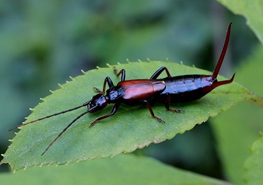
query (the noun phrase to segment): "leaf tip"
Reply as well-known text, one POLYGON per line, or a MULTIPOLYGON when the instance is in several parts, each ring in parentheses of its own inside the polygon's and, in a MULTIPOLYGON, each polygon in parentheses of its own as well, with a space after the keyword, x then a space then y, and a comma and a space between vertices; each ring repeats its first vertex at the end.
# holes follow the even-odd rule
POLYGON ((73 81, 75 79, 71 76, 68 77, 73 81))
POLYGON ((127 57, 126 61, 129 65, 130 61, 127 57))
POLYGON ((105 64, 110 68, 112 66, 108 63, 105 64))
POLYGON ((98 69, 100 69, 100 67, 98 66, 95 67, 98 69))
POLYGON ((85 74, 85 71, 81 69, 82 74, 85 74))
POLYGON ((167 59, 166 57, 166 62, 170 62, 168 57, 167 59))
POLYGON ((147 58, 147 61, 150 62, 151 62, 150 58, 147 58))

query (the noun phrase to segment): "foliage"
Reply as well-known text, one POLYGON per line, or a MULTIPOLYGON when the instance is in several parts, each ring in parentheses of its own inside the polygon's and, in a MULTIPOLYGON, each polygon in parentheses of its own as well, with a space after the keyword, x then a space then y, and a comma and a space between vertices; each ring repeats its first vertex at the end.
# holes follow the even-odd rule
MULTIPOLYGON (((55 89, 55 82, 64 80, 68 74, 79 75, 80 68, 88 70, 94 65, 104 66, 106 62, 122 62, 128 57, 132 60, 149 57, 156 60, 162 60, 167 57, 172 61, 183 61, 187 64, 194 64, 205 69, 212 69, 211 27, 220 32, 230 22, 234 22, 230 44, 231 58, 237 64, 241 58, 246 58, 240 68, 235 69, 236 75, 235 81, 262 95, 262 89, 260 84, 262 64, 262 45, 256 48, 252 45, 258 42, 245 25, 242 17, 234 16, 229 12, 225 13, 226 22, 222 21, 224 16, 218 14, 218 9, 211 11, 209 1, 157 1, 134 1, 110 2, 103 0, 86 3, 80 0, 69 2, 46 1, 35 3, 29 0, 19 2, 7 1, 1 2, 0 52, 1 56, 0 70, 1 106, 0 150, 7 146, 7 138, 13 137, 6 130, 22 121, 23 115, 27 115, 27 107, 36 105, 38 97, 46 97, 48 88, 55 89)), ((68 157, 83 152, 82 142, 86 148, 82 156, 71 158, 69 162, 97 157, 104 157, 111 154, 115 155, 123 151, 129 152, 155 142, 171 139, 176 134, 188 135, 183 133, 187 130, 204 121, 210 116, 229 108, 230 104, 246 99, 262 101, 259 97, 235 83, 226 87, 221 87, 201 100, 193 103, 175 105, 185 110, 185 114, 167 114, 162 104, 154 106, 154 112, 167 121, 167 130, 162 130, 162 125, 150 117, 147 108, 122 106, 117 115, 98 124, 89 130, 87 123, 100 114, 85 116, 61 137, 42 159, 39 155, 59 131, 75 116, 81 112, 76 111, 56 118, 51 124, 43 122, 23 128, 14 139, 3 161, 24 162, 21 166, 12 166, 16 169, 37 164, 66 163, 68 157), (106 155, 87 157, 90 152, 87 147, 93 141, 102 137, 101 143, 111 141, 108 146, 122 146, 105 149, 105 145, 96 151, 106 155), (112 139, 116 131, 107 132, 109 128, 125 129, 131 120, 130 112, 137 116, 130 125, 128 135, 119 140, 112 139), (209 102, 216 100, 220 106, 203 115, 195 115, 193 111, 207 110, 209 102), (145 124, 135 122, 139 116, 146 120, 145 124), (186 125, 179 121, 177 129, 175 119, 187 120, 186 125), (25 160, 20 160, 25 151, 29 156, 25 160), (233 91, 239 89, 241 94, 234 96, 233 91), (148 142, 137 141, 138 136, 148 142), (90 131, 98 133, 91 138, 90 131), (50 162, 51 154, 55 156, 55 160, 50 162), (228 90, 231 94, 219 94, 228 90), (135 145, 124 148, 127 143, 135 145), (19 141, 24 136, 33 140, 25 139, 19 141), (41 138, 40 146, 33 145, 40 141, 41 138), (131 135, 133 128, 138 129, 131 135), (16 149, 13 145, 23 146, 16 149), (155 127, 148 127, 151 123, 155 127), (49 127, 43 128, 46 123, 49 127)), ((14 174, 0 174, 1 182, 12 181, 19 183, 24 176, 28 185, 33 173, 37 183, 50 182, 53 176, 58 181, 77 179, 80 184, 85 180, 104 184, 124 179, 126 183, 142 183, 154 181, 164 184, 171 182, 181 184, 226 184, 215 180, 194 175, 190 172, 173 169, 151 159, 120 155, 111 159, 101 159, 55 168, 51 166, 40 169, 34 168, 14 174), (90 169, 89 175, 86 179, 82 173, 90 169), (150 179, 145 179, 148 171, 153 173, 150 179), (93 174, 89 167, 98 171, 93 174), (160 178, 154 177, 164 171, 160 178), (140 168, 138 164, 145 164, 144 168, 140 168), (134 172, 132 177, 127 174, 134 172), (103 172, 101 177, 98 172, 103 172)), ((262 130, 262 109, 246 103, 242 103, 212 119, 213 134, 218 144, 218 150, 223 168, 218 167, 230 182, 238 184, 262 184, 261 165, 262 136, 258 137, 258 132, 262 130), (250 150, 251 156, 247 148, 255 141, 250 150)), ((42 103, 36 107, 28 119, 58 111, 54 107, 65 109, 83 102, 92 97, 91 86, 99 86, 108 73, 117 83, 118 79, 112 74, 112 68, 99 68, 100 74, 90 70, 85 76, 96 77, 79 84, 80 75, 71 82, 64 84, 62 89, 56 91, 42 103), (63 95, 60 102, 51 102, 53 96, 64 94, 59 92, 67 91, 67 87, 74 83, 84 88, 72 98, 63 95)), ((262 4, 260 0, 246 1, 232 1, 217 0, 233 12, 244 16, 249 26, 262 43, 262 4)), ((207 142, 192 148, 187 139, 181 139, 179 152, 175 147, 160 151, 162 155, 168 150, 175 150, 173 158, 187 150, 189 154, 183 156, 183 161, 192 162, 191 157, 199 161, 209 158, 208 154, 199 156, 199 151, 206 147, 207 142)), ((160 66, 156 64, 149 67, 149 71, 138 67, 132 73, 130 65, 127 69, 127 78, 148 78, 160 66), (138 74, 141 69, 144 74, 138 74)), ((173 75, 195 71, 196 69, 183 66, 182 72, 179 66, 172 70, 173 75)), ((200 139, 198 135, 192 138, 196 141, 200 139)), ((231 62, 225 60, 224 67, 231 62)), ((178 136, 171 141, 178 140, 178 136)), ((219 74, 224 74, 223 69, 219 74)), ((110 111, 110 108, 102 112, 110 111)))
MULTIPOLYGON (((81 114, 83 110, 77 110, 66 115, 51 118, 22 128, 15 138, 4 156, 3 162, 9 163, 14 170, 31 166, 53 164, 62 164, 102 157, 114 156, 123 152, 131 152, 138 148, 142 148, 152 143, 158 143, 173 138, 176 134, 184 132, 193 128, 195 124, 199 124, 216 115, 220 112, 241 101, 246 100, 253 101, 263 106, 263 101, 258 97, 251 93, 243 87, 233 82, 231 85, 221 87, 215 90, 206 97, 199 101, 192 103, 180 105, 180 109, 184 109, 185 113, 176 115, 172 114, 161 106, 154 108, 155 114, 164 118, 166 122, 165 126, 157 121, 151 118, 147 108, 122 106, 115 116, 100 122, 90 130, 87 126, 97 117, 111 110, 107 109, 95 115, 89 115, 77 122, 55 143, 56 147, 52 147, 45 156, 41 156, 41 153, 61 130, 68 124, 68 120, 73 120, 76 116, 81 114)), ((67 109, 71 107, 75 107, 84 103, 95 93, 89 90, 90 86, 94 87, 105 79, 104 74, 113 74, 113 67, 109 68, 100 68, 97 70, 88 71, 85 75, 72 78, 72 81, 60 86, 62 88, 56 91, 51 91, 52 95, 42 99, 42 103, 35 107, 33 112, 28 118, 26 122, 67 109)), ((120 64, 114 67, 118 69, 126 69, 130 79, 134 79, 137 75, 145 78, 149 77, 154 71, 162 66, 166 66, 173 75, 177 76, 181 74, 207 74, 209 72, 169 62, 151 62, 134 62, 127 64, 120 64)), ((116 83, 117 79, 111 75, 116 83)))
POLYGON ((34 168, 12 174, 1 174, 1 182, 8 182, 14 184, 14 185, 23 183, 24 184, 35 184, 42 185, 40 184, 61 185, 76 183, 81 184, 105 184, 112 185, 124 183, 128 185, 139 184, 139 185, 150 184, 154 185, 163 184, 184 184, 207 185, 224 185, 229 184, 222 181, 203 176, 177 169, 172 168, 171 166, 165 165, 154 159, 141 156, 135 156, 131 154, 123 154, 117 157, 90 161, 83 163, 78 163, 60 166, 57 167, 53 166, 38 168, 34 168))
MULTIPOLYGON (((254 141, 258 139, 259 135, 259 130, 263 130, 262 120, 263 120, 262 108, 253 105, 248 103, 242 103, 239 105, 234 107, 230 110, 221 114, 223 115, 211 120, 214 124, 211 124, 216 135, 221 159, 224 163, 225 171, 228 178, 233 182, 237 184, 244 184, 243 178, 244 174, 244 162, 249 156, 249 152, 248 148, 254 141), (235 158, 233 161, 233 156, 235 158)), ((238 77, 237 78, 239 82, 245 85, 254 91, 258 92, 263 95, 263 90, 261 87, 261 81, 255 80, 255 83, 251 83, 250 79, 261 79, 263 77, 260 69, 262 65, 263 50, 260 45, 251 56, 243 61, 243 65, 237 69, 238 73, 238 77)))
POLYGON ((262 15, 263 7, 263 2, 260 0, 253 0, 249 1, 243 0, 230 0, 232 1, 224 0, 217 0, 220 2, 236 14, 239 14, 245 17, 247 21, 247 23, 254 32, 262 44, 263 44, 263 27, 262 23, 263 19, 262 15))
POLYGON ((262 184, 262 179, 263 171, 262 164, 263 146, 263 141, 262 134, 261 132, 260 137, 257 141, 255 141, 250 149, 251 155, 247 160, 244 165, 246 171, 245 176, 245 181, 252 185, 262 184))

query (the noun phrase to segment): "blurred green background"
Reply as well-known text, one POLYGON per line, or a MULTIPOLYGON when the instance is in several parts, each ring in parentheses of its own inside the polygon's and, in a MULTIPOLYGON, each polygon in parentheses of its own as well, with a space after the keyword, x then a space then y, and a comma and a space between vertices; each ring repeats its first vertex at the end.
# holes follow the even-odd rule
MULTIPOLYGON (((90 0, 60 1, 47 0, 43 1, 29 0, 1 0, 0 5, 0 103, 0 153, 4 153, 10 143, 8 140, 14 137, 14 132, 8 132, 8 129, 23 122, 25 116, 30 114, 29 107, 34 107, 40 102, 39 98, 50 94, 49 89, 54 90, 58 88, 57 83, 64 83, 71 76, 81 75, 81 69, 86 71, 97 66, 106 67, 106 63, 112 64, 125 63, 127 58, 132 61, 151 59, 165 61, 167 57, 172 62, 183 62, 188 65, 192 65, 212 71, 218 58, 222 48, 228 23, 233 22, 230 44, 226 59, 220 74, 228 76, 233 73, 233 68, 244 58, 249 55, 258 43, 257 39, 247 26, 244 18, 234 15, 217 2, 210 0, 190 0, 186 1, 180 0, 147 0, 141 1, 137 0, 129 1, 90 0)), ((137 150, 136 153, 155 157, 164 162, 185 169, 219 178, 224 178, 216 150, 216 144, 211 129, 208 124, 202 124, 194 129, 169 141, 156 145, 152 145, 142 150, 137 150)), ((0 172, 7 171, 7 164, 0 166, 0 172)))

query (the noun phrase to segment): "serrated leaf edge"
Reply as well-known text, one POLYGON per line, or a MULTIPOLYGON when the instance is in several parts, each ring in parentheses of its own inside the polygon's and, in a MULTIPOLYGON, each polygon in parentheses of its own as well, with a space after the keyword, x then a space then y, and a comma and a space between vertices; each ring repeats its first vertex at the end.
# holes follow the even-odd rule
MULTIPOLYGON (((55 165, 57 166, 67 164, 71 164, 71 163, 84 161, 91 160, 98 158, 114 157, 122 153, 130 153, 138 149, 141 149, 148 146, 153 143, 156 144, 173 138, 178 134, 182 134, 192 129, 197 125, 199 125, 205 122, 210 118, 217 116, 221 111, 225 111, 227 110, 234 105, 240 102, 241 101, 245 101, 245 99, 244 99, 237 102, 232 103, 232 104, 218 112, 214 114, 209 114, 209 115, 205 120, 205 121, 198 122, 192 127, 185 130, 181 132, 179 132, 165 139, 159 139, 155 138, 154 140, 150 141, 146 141, 145 143, 136 145, 135 147, 131 147, 131 149, 129 150, 125 150, 121 152, 116 153, 103 156, 101 155, 89 158, 84 158, 82 159, 80 158, 72 161, 60 163, 53 162, 47 163, 49 162, 45 163, 44 162, 33 165, 25 166, 23 169, 26 169, 30 167, 40 166, 46 166, 55 165)), ((263 101, 263 99, 259 96, 254 93, 253 93, 247 89, 247 91, 251 96, 252 97, 246 100, 248 100, 254 102, 252 99, 253 99, 252 95, 255 95, 263 101)), ((58 90, 63 89, 63 85, 59 84, 59 88, 55 90, 50 90, 50 95, 55 93, 58 90)), ((107 68, 111 68, 120 65, 120 63, 117 63, 117 65, 112 65, 106 64, 107 68)), ((74 79, 74 77, 69 76, 71 77, 69 77, 71 81, 66 81, 66 83, 71 83, 74 79)), ((12 163, 8 163, 14 173, 16 170, 14 170, 12 163)), ((82 76, 85 75, 88 71, 86 72, 82 70, 81 69, 82 74, 78 76, 82 76)), ((163 62, 161 61, 151 61, 151 60, 147 58, 148 62, 163 62)), ((38 103, 38 105, 45 101, 45 98, 40 98, 42 102, 38 103)), ((96 69, 90 69, 93 70, 100 70, 101 68, 97 66, 96 69)), ((9 148, 13 142, 13 139, 10 140, 11 144, 7 147, 9 148)), ((144 61, 138 60, 138 63, 142 63, 144 61)), ((131 63, 127 58, 127 64, 131 63)), ((180 61, 180 65, 184 65, 182 61, 180 61)), ((7 156, 4 154, 0 154, 4 157, 7 156)), ((245 88, 237 83, 236 82, 240 87, 245 88)), ((32 112, 34 111, 34 108, 31 108, 32 112)), ((167 58, 166 62, 170 62, 167 58)), ((263 103, 259 105, 263 106, 263 103)), ((0 165, 4 163, 0 162, 0 165)), ((18 171, 19 170, 23 168, 19 168, 18 171)))

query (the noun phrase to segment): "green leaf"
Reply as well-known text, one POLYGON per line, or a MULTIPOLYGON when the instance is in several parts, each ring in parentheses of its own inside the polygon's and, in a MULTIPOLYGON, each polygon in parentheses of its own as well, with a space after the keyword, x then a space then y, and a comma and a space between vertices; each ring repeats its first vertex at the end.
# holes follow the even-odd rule
POLYGON ((245 181, 250 185, 258 185, 263 183, 263 157, 262 159, 263 153, 263 136, 261 132, 261 138, 254 142, 250 150, 251 151, 251 155, 250 156, 245 163, 244 167, 245 167, 246 172, 245 177, 245 181))
POLYGON ((25 171, 21 171, 14 173, 4 174, 0 174, 1 184, 12 184, 14 185, 23 183, 24 184, 39 184, 37 185, 45 184, 54 185, 77 184, 94 184, 98 185, 101 184, 114 185, 121 184, 130 185, 138 184, 142 185, 149 184, 153 185, 166 184, 178 184, 213 185, 223 185, 228 183, 218 180, 189 172, 183 171, 161 163, 154 159, 140 156, 139 157, 129 154, 124 154, 117 157, 100 160, 91 160, 93 161, 79 163, 67 166, 58 166, 60 167, 51 166, 39 168, 29 169, 25 171))
MULTIPOLYGON (((245 102, 237 106, 233 107, 232 109, 215 118, 211 119, 214 132, 217 139, 218 147, 221 160, 223 164, 225 173, 228 179, 232 182, 239 185, 245 184, 243 179, 244 173, 244 162, 249 155, 248 147, 258 138, 258 132, 263 130, 262 120, 263 120, 262 108, 253 105, 245 102)), ((245 85, 250 89, 260 94, 263 94, 262 83, 259 79, 263 78, 262 70, 263 66, 262 60, 263 56, 263 49, 260 44, 255 50, 253 54, 243 61, 241 66, 236 69, 237 76, 236 80, 241 83, 245 85)))
POLYGON ((211 120, 213 122, 212 126, 217 139, 217 145, 221 161, 223 164, 225 174, 228 180, 233 183, 239 185, 246 184, 244 181, 244 162, 249 155, 248 148, 254 140, 258 138, 258 134, 259 130, 262 130, 263 125, 261 120, 263 120, 262 108, 260 108, 246 102, 244 102, 219 116, 211 120))
POLYGON ((238 14, 242 15, 247 19, 247 23, 251 28, 262 44, 263 44, 263 23, 262 25, 263 19, 263 4, 262 0, 249 0, 251 1, 243 0, 217 0, 236 14, 238 14))
MULTIPOLYGON (((152 118, 148 110, 145 105, 132 107, 121 105, 116 115, 104 120, 98 122, 95 126, 90 129, 88 125, 99 116, 107 114, 111 111, 111 106, 100 112, 87 115, 78 121, 57 140, 47 153, 43 156, 40 155, 50 143, 65 127, 69 122, 86 110, 86 108, 55 117, 22 127, 21 130, 12 141, 13 142, 3 156, 2 163, 9 163, 13 170, 39 165, 58 164, 72 163, 72 162, 118 155, 123 152, 132 152, 138 148, 142 148, 152 143, 158 143, 173 138, 176 134, 184 132, 191 129, 197 124, 204 122, 210 117, 216 116, 218 113, 227 109, 238 102, 245 100, 249 100, 262 105, 262 99, 236 83, 228 85, 222 86, 213 91, 205 97, 198 101, 182 104, 176 104, 172 107, 182 109, 185 113, 178 114, 167 111, 162 104, 155 105, 153 108, 154 113, 165 120, 167 124, 162 124, 152 118)), ((42 103, 35 107, 33 113, 28 117, 27 121, 33 120, 37 118, 74 107, 82 104, 91 98, 94 94, 92 87, 101 87, 104 80, 105 76, 110 76, 116 84, 119 80, 113 73, 113 67, 91 70, 86 73, 61 86, 60 90, 52 91, 52 95, 45 97, 42 103)), ((195 74, 212 74, 207 71, 170 62, 159 62, 135 62, 127 64, 120 64, 115 67, 119 70, 126 69, 126 79, 149 78, 156 70, 162 66, 166 66, 172 75, 195 74)), ((219 76, 219 80, 224 79, 219 76)))

